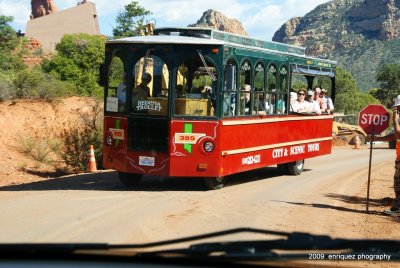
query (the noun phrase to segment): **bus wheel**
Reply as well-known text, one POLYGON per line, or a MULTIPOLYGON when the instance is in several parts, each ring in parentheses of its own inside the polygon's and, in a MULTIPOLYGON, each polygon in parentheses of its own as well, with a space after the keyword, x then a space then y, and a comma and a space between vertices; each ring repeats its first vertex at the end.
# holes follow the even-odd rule
POLYGON ((211 190, 215 190, 223 188, 225 184, 226 180, 226 178, 224 177, 208 177, 203 179, 207 188, 211 190))
POLYGON ((286 174, 284 175, 288 174, 288 164, 286 163, 282 164, 278 164, 277 166, 278 170, 279 173, 284 174, 286 174))
POLYGON ((389 149, 396 149, 396 141, 389 141, 388 143, 389 149))
POLYGON ((136 174, 130 173, 118 172, 119 179, 122 184, 123 185, 128 188, 132 188, 138 185, 141 180, 142 176, 142 174, 136 174))
POLYGON ((302 172, 304 168, 304 160, 298 160, 298 161, 287 163, 287 166, 289 175, 300 175, 302 172))

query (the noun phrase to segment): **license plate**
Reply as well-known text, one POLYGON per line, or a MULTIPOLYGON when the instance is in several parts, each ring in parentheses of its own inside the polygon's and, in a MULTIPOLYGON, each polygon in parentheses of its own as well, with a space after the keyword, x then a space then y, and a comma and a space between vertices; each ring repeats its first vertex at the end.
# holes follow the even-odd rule
POLYGON ((154 157, 140 156, 139 157, 139 165, 144 166, 155 166, 155 159, 154 157))

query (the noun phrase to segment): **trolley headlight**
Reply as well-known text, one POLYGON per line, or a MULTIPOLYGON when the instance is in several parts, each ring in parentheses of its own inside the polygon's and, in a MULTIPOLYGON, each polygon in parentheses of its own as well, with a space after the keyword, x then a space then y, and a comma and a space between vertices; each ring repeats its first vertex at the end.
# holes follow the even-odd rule
POLYGON ((105 139, 105 142, 107 146, 111 146, 112 144, 112 136, 111 135, 107 135, 105 139))
POLYGON ((208 153, 213 151, 215 147, 214 143, 210 141, 206 141, 203 145, 203 148, 205 152, 209 152, 208 153))

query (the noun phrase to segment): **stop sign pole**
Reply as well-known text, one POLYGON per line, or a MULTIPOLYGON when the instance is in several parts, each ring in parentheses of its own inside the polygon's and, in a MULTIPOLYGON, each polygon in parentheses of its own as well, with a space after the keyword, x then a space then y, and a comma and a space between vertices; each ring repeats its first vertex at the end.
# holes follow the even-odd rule
MULTIPOLYGON (((378 135, 384 131, 389 125, 390 115, 389 113, 383 105, 368 105, 360 112, 359 119, 359 124, 362 129, 369 135, 373 136, 378 135)), ((366 210, 369 214, 369 201, 370 183, 371 169, 372 155, 373 143, 374 142, 370 141, 370 150, 369 165, 368 178, 367 197, 366 210)))

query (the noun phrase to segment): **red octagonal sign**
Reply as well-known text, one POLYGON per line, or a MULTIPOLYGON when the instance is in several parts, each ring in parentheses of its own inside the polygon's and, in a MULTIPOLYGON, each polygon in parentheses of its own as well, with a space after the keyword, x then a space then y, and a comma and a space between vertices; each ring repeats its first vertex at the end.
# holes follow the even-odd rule
POLYGON ((390 115, 383 105, 368 105, 360 112, 359 119, 359 124, 362 129, 368 134, 377 135, 384 131, 389 125, 390 115))

